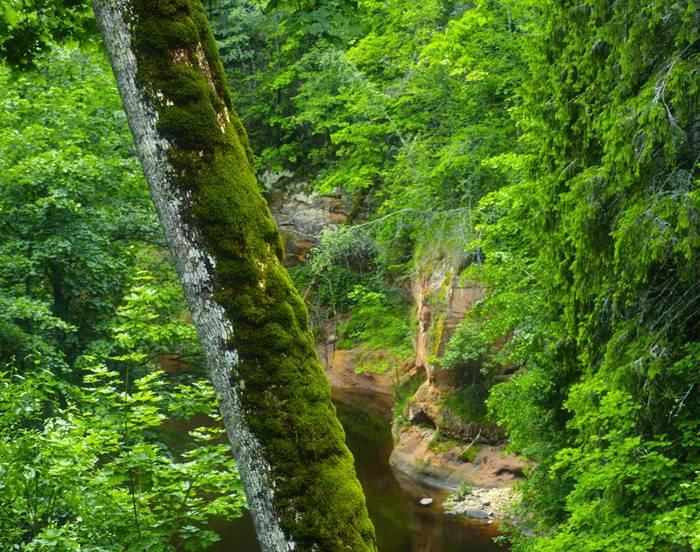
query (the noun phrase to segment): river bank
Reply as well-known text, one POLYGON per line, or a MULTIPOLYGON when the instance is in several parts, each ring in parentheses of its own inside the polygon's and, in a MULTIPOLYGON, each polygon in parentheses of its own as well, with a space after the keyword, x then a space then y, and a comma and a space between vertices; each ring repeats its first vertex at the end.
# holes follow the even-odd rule
POLYGON ((457 515, 476 520, 482 520, 488 524, 494 523, 504 519, 509 515, 513 502, 518 500, 518 493, 512 488, 467 488, 459 489, 445 500, 443 504, 444 512, 449 515, 457 515))

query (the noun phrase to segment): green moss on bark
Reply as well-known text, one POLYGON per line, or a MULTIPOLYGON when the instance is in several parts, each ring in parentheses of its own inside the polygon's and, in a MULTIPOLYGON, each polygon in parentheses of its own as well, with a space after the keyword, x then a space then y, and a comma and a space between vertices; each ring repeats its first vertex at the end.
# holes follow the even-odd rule
POLYGON ((133 26, 141 89, 155 102, 159 114, 158 129, 172 144, 170 159, 175 171, 178 186, 190 193, 193 201, 192 220, 204 239, 209 253, 215 260, 216 301, 222 305, 234 327, 234 337, 229 346, 239 354, 240 362, 235 375, 246 383, 241 397, 249 428, 263 446, 265 456, 274 473, 276 501, 284 530, 297 544, 298 550, 376 550, 374 532, 366 510, 365 501, 330 396, 330 389, 316 357, 306 309, 281 263, 283 248, 281 238, 264 199, 258 192, 247 136, 232 107, 215 44, 199 0, 134 0, 133 26))

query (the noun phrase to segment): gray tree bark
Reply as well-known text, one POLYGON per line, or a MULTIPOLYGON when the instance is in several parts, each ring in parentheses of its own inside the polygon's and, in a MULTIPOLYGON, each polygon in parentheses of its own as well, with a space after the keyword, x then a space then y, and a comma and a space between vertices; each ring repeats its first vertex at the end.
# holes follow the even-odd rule
POLYGON ((93 7, 107 49, 146 179, 184 288, 239 469, 263 551, 318 550, 376 550, 375 537, 343 433, 330 400, 330 390, 316 358, 306 310, 281 265, 281 241, 264 199, 258 194, 247 137, 232 107, 216 49, 199 0, 93 0, 93 7))

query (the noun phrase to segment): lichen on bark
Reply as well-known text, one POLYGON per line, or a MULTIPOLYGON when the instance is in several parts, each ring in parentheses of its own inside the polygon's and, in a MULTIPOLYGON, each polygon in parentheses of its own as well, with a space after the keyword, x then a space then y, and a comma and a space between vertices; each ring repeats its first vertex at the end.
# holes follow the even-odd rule
MULTIPOLYGON (((216 47, 199 0, 120 0, 137 68, 136 83, 142 101, 147 102, 157 115, 155 127, 165 149, 168 185, 185 201, 176 216, 194 229, 211 277, 211 299, 226 322, 225 342, 220 345, 227 363, 227 381, 213 375, 218 394, 234 402, 240 419, 227 421, 237 457, 246 444, 236 439, 236 428, 250 436, 268 472, 263 479, 272 487, 261 493, 269 495, 287 544, 277 549, 351 551, 376 550, 374 531, 368 516, 362 491, 354 472, 353 461, 332 404, 329 387, 316 356, 306 309, 281 263, 284 245, 264 199, 259 192, 247 136, 234 110, 216 47)), ((94 0, 96 14, 105 9, 105 3, 116 0, 94 0)), ((240 467, 244 482, 249 466, 240 467)))

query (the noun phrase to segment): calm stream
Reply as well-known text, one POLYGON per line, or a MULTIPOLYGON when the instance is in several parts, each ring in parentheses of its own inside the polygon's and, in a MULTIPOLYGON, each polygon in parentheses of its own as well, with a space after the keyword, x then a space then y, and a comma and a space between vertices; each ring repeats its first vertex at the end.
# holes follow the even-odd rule
MULTIPOLYGON (((435 503, 440 503, 445 494, 424 488, 412 481, 400 481, 389 465, 392 442, 390 422, 387 416, 386 405, 375 404, 371 397, 345 392, 335 392, 335 399, 339 417, 346 431, 349 446, 355 458, 355 465, 367 499, 369 511, 377 532, 380 552, 503 552, 506 548, 493 543, 491 539, 497 534, 494 527, 472 524, 442 513, 437 505, 433 507, 423 507, 418 504, 419 498, 429 496, 435 498, 435 503)), ((217 528, 222 534, 222 541, 209 550, 216 552, 259 552, 250 514, 246 514, 243 518, 220 524, 217 528)))

